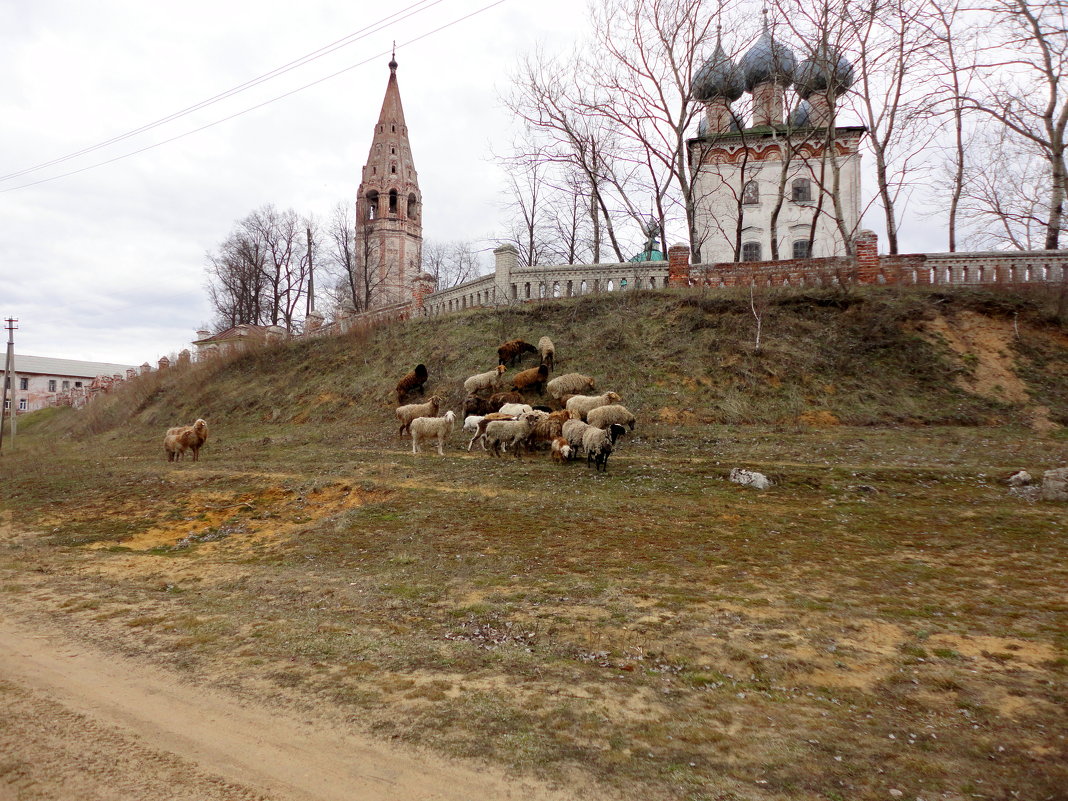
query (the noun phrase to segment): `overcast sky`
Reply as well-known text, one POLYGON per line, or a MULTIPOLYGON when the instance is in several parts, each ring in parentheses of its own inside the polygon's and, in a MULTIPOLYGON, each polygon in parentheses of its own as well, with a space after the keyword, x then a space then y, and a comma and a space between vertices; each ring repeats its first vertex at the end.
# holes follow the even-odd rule
POLYGON ((266 203, 327 218, 338 201, 353 202, 387 82, 390 45, 397 40, 398 77, 425 206, 424 236, 439 239, 487 239, 502 234, 502 176, 489 151, 507 149, 510 121, 498 98, 517 54, 538 44, 569 49, 583 14, 576 0, 402 0, 391 2, 312 0, 298 5, 267 0, 187 0, 175 5, 131 0, 0 0, 0 312, 0 317, 17 317, 16 353, 137 364, 187 348, 197 326, 213 319, 205 294, 205 253, 223 241, 235 221, 266 203), (22 175, 16 173, 77 153, 175 114, 366 29, 341 48, 246 91, 112 144, 22 175), (318 84, 281 99, 273 99, 319 80, 318 84))
MULTIPOLYGON (((327 219, 337 202, 353 203, 387 82, 390 47, 397 41, 398 76, 423 198, 425 238, 475 240, 487 247, 506 232, 503 171, 491 154, 508 152, 513 122, 499 101, 518 56, 537 46, 568 52, 586 31, 583 0, 400 0, 386 4, 360 0, 309 0, 299 6, 270 0, 187 0, 179 5, 127 0, 0 0, 0 317, 17 317, 16 353, 139 365, 182 350, 213 317, 206 295, 205 254, 224 240, 235 222, 266 203, 327 219), (287 72, 197 109, 211 99, 323 49, 332 49, 287 72)), ((904 250, 943 248, 937 223, 907 227, 904 250)), ((863 224, 879 231, 879 211, 869 208, 863 224)))

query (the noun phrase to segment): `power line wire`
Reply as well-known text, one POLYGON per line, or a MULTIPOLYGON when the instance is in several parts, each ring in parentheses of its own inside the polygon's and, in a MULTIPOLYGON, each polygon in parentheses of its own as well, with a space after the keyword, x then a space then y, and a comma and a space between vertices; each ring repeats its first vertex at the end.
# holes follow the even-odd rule
POLYGON ((445 0, 418 0, 418 2, 387 16, 327 45, 279 67, 186 108, 127 132, 74 152, 0 177, 0 181, 8 180, 74 159, 148 131, 224 100, 339 50, 387 27, 431 8, 445 0))

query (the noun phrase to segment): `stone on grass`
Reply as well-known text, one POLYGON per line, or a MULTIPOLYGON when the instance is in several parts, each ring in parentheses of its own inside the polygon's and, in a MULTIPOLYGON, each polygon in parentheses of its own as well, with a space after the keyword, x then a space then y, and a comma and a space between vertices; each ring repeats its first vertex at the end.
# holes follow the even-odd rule
POLYGON ((1033 478, 1026 470, 1020 470, 1008 478, 1007 482, 1010 487, 1019 487, 1028 486, 1033 483, 1033 478))
POLYGON ((729 475, 730 481, 758 489, 763 490, 767 489, 772 485, 770 480, 764 475, 758 472, 739 468, 733 468, 729 475))
POLYGON ((1044 500, 1051 501, 1068 501, 1068 468, 1060 468, 1056 469, 1044 471, 1042 483, 1042 496, 1044 500))

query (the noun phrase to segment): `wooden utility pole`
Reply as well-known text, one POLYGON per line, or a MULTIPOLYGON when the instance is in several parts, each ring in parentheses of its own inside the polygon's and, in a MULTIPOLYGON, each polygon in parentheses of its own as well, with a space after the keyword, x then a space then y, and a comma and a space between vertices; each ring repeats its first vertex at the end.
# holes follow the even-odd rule
POLYGON ((2 451, 4 426, 4 417, 6 410, 9 387, 11 391, 11 445, 13 449, 16 430, 15 418, 16 414, 15 401, 15 393, 12 381, 13 361, 13 333, 16 328, 17 319, 7 318, 5 322, 7 323, 8 338, 2 397, 0 401, 0 449, 2 451))
POLYGON ((306 227, 307 241, 308 271, 308 286, 307 295, 306 314, 310 313, 315 311, 314 300, 314 275, 312 259, 312 234, 310 226, 306 227))

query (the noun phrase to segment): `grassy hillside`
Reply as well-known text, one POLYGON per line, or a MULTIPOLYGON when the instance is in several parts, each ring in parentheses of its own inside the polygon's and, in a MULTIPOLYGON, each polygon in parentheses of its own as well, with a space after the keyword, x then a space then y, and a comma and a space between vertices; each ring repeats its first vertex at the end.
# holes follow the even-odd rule
POLYGON ((582 798, 660 801, 882 801, 887 798, 1059 798, 1068 781, 1063 752, 1068 619, 1062 588, 1068 583, 1068 507, 1004 485, 1003 478, 1023 467, 1035 474, 1067 463, 1068 339, 1044 298, 1009 294, 872 290, 768 293, 751 299, 763 321, 759 353, 750 296, 634 292, 389 325, 367 335, 295 342, 234 358, 147 375, 79 411, 51 410, 23 418, 18 448, 0 459, 0 613, 35 627, 59 626, 68 639, 124 652, 263 704, 290 706, 301 716, 548 778, 582 798), (638 428, 622 440, 606 474, 537 457, 496 459, 466 451, 458 431, 445 454, 414 454, 393 425, 391 388, 416 361, 428 364, 432 390, 459 406, 463 377, 494 367, 498 342, 547 334, 557 343, 560 371, 589 372, 638 414, 638 428), (165 427, 203 416, 213 432, 199 462, 166 463, 161 442, 165 427), (765 493, 726 480, 734 466, 760 470, 775 482, 765 493))
POLYGON ((86 413, 51 416, 47 425, 74 431, 100 431, 127 424, 154 429, 200 417, 230 426, 296 422, 328 425, 391 419, 392 385, 418 361, 430 370, 429 391, 441 394, 454 409, 462 404, 462 379, 496 365, 496 346, 506 339, 552 337, 558 349, 557 374, 576 370, 596 377, 600 390, 616 389, 645 423, 717 423, 886 425, 901 424, 979 424, 1033 421, 1036 407, 1053 423, 1068 424, 1068 336, 1046 307, 1053 299, 980 291, 901 291, 870 289, 851 291, 767 291, 753 299, 741 292, 732 296, 645 291, 532 304, 505 310, 478 310, 436 319, 392 324, 368 334, 293 342, 228 360, 151 375, 98 402, 86 413), (760 350, 755 349, 756 306, 762 325, 760 350))

